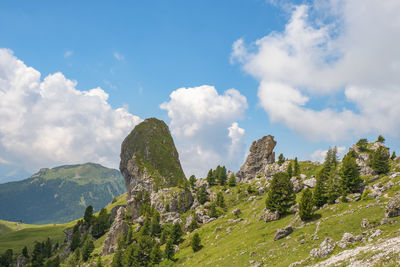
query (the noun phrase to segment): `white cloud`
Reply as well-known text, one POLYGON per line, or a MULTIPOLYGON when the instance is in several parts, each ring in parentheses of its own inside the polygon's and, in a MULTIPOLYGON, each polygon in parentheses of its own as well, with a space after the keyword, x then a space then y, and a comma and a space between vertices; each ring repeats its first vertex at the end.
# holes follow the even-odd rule
POLYGON ((172 133, 176 138, 177 145, 184 170, 187 175, 195 174, 198 176, 204 176, 209 169, 215 167, 219 164, 225 165, 229 168, 238 168, 242 161, 245 151, 245 147, 243 141, 244 129, 240 128, 236 120, 243 118, 247 104, 246 98, 234 89, 230 89, 220 95, 213 86, 204 85, 199 87, 189 88, 181 88, 174 91, 170 94, 170 100, 160 105, 160 108, 168 111, 168 115, 171 120, 170 126, 172 133))
MULTIPOLYGON (((328 150, 323 150, 319 149, 315 151, 311 154, 311 160, 315 161, 324 162, 328 150)), ((337 149, 337 155, 340 160, 344 155, 346 151, 346 147, 344 146, 338 146, 337 149)))
POLYGON ((100 88, 96 88, 85 91, 76 90, 77 81, 68 80, 61 72, 50 74, 42 80, 38 71, 26 65, 14 56, 11 50, 0 49, 0 158, 4 159, 12 164, 35 172, 38 168, 71 163, 96 162, 113 167, 118 167, 119 159, 120 145, 123 139, 142 119, 131 114, 124 108, 113 109, 108 102, 108 94, 100 88))
POLYGON ((121 54, 117 52, 114 52, 113 54, 114 58, 118 60, 119 61, 123 61, 124 60, 124 56, 121 54))
POLYGON ((64 58, 68 58, 73 55, 73 51, 69 50, 64 53, 64 58))
POLYGON ((245 71, 260 80, 258 94, 261 104, 273 122, 282 122, 290 128, 313 140, 327 140, 334 141, 369 133, 387 134, 399 137, 400 129, 400 85, 400 16, 400 2, 396 0, 381 1, 375 0, 355 0, 339 1, 317 2, 312 11, 314 20, 309 19, 310 7, 305 5, 296 6, 283 32, 273 32, 246 47, 242 38, 233 43, 232 60, 242 63, 245 71), (315 98, 334 96, 343 94, 347 103, 339 108, 314 108, 310 105, 315 98))

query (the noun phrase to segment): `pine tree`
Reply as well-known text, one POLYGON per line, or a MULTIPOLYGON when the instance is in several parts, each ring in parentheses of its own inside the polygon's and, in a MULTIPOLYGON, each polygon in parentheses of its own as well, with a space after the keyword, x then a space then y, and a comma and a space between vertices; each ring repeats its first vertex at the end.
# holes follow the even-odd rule
POLYGON ((356 159, 351 155, 353 154, 347 154, 343 159, 342 163, 341 174, 341 179, 340 183, 341 185, 342 195, 345 196, 349 193, 353 192, 359 185, 362 181, 360 177, 358 167, 356 161, 356 159))
POLYGON ((220 167, 219 175, 218 177, 218 181, 221 186, 225 185, 227 180, 227 175, 225 166, 221 166, 223 167, 220 167))
POLYGON ((367 152, 368 150, 367 146, 368 144, 368 140, 364 138, 362 139, 360 139, 356 144, 356 145, 358 148, 360 152, 367 152))
POLYGON ((385 141, 385 138, 381 135, 379 135, 377 141, 378 142, 382 143, 382 145, 385 141))
POLYGON ((197 252, 198 251, 202 248, 201 241, 200 237, 198 233, 195 233, 192 238, 191 242, 191 246, 193 250, 193 252, 197 252))
POLYGON ((326 182, 327 178, 323 169, 322 169, 317 173, 316 180, 316 186, 314 190, 314 205, 316 205, 318 207, 322 207, 326 202, 327 201, 326 196, 326 182))
POLYGON ((327 187, 326 198, 327 202, 331 204, 335 203, 335 201, 340 195, 340 182, 339 178, 337 174, 337 170, 335 165, 333 164, 332 164, 327 182, 327 187))
POLYGON ((156 265, 160 263, 162 259, 162 252, 160 248, 160 246, 156 241, 155 244, 152 249, 150 255, 150 265, 152 266, 156 265))
POLYGON ((293 174, 292 166, 291 161, 288 166, 287 171, 289 178, 291 178, 293 174))
POLYGON ((285 161, 284 155, 281 153, 278 158, 278 162, 277 162, 280 167, 285 161))
POLYGON ((189 224, 188 231, 191 232, 198 228, 199 227, 198 224, 197 220, 198 220, 196 213, 193 213, 191 223, 189 224))
POLYGON ((43 266, 43 262, 44 260, 42 252, 42 244, 39 242, 35 242, 34 249, 33 249, 31 262, 33 267, 39 267, 43 266))
POLYGON ((370 164, 373 170, 378 174, 386 174, 390 169, 389 158, 389 154, 386 148, 382 146, 381 146, 370 154, 370 164))
POLYGON ((22 251, 22 255, 26 258, 28 258, 29 257, 28 252, 27 246, 24 246, 23 250, 22 251))
POLYGON ((74 251, 75 251, 75 249, 79 247, 81 240, 80 232, 78 231, 77 231, 73 233, 71 242, 70 247, 71 250, 74 251))
POLYGON ((391 159, 394 160, 395 160, 397 156, 396 155, 396 154, 394 150, 391 156, 391 159))
POLYGON ((90 225, 92 221, 93 215, 93 208, 90 204, 86 209, 84 215, 84 222, 88 225, 90 225))
POLYGON ((272 179, 268 194, 266 201, 266 207, 271 211, 278 211, 282 215, 288 212, 290 207, 295 204, 295 194, 293 190, 293 186, 287 173, 281 173, 276 173, 272 179))
POLYGON ((174 256, 175 252, 173 243, 172 239, 169 239, 166 244, 164 253, 166 258, 170 260, 174 260, 174 256))
POLYGON ((181 242, 181 238, 183 234, 181 226, 179 223, 175 223, 172 228, 171 234, 170 236, 173 243, 177 245, 181 242))
POLYGON ((215 184, 215 181, 213 171, 214 170, 210 169, 207 175, 207 178, 206 179, 210 187, 211 186, 215 184))
POLYGON ((151 224, 150 220, 146 217, 143 223, 143 225, 140 230, 141 235, 150 235, 151 233, 151 224))
POLYGON ((209 210, 209 216, 213 218, 217 218, 218 216, 218 214, 216 208, 216 204, 214 203, 212 203, 209 210))
POLYGON ((191 188, 194 188, 196 183, 196 179, 195 175, 191 175, 189 179, 189 183, 191 188))
POLYGON ((294 164, 294 176, 298 177, 300 174, 300 167, 298 162, 297 157, 295 157, 294 164))
POLYGON ((45 259, 46 258, 50 258, 52 253, 52 243, 49 237, 48 237, 46 241, 44 243, 43 249, 43 253, 42 253, 45 259))
POLYGON ((162 232, 161 231, 160 243, 163 244, 165 243, 170 234, 170 230, 169 227, 165 226, 164 225, 162 232))
POLYGON ((152 218, 151 225, 151 236, 159 236, 160 232, 161 234, 160 218, 160 214, 156 211, 153 216, 152 218))
POLYGON ((95 248, 94 245, 93 241, 90 237, 88 238, 87 238, 83 246, 82 251, 82 260, 86 262, 88 260, 91 253, 94 249, 95 248))
POLYGON ((308 188, 306 188, 302 193, 299 205, 299 215, 301 219, 301 220, 305 221, 311 219, 313 215, 313 198, 312 191, 308 188))
POLYGON ((226 207, 225 206, 224 197, 221 191, 219 193, 218 191, 216 203, 217 205, 218 206, 222 208, 226 207))
POLYGON ((228 183, 229 186, 232 187, 236 186, 236 182, 235 175, 232 173, 229 178, 228 183))
POLYGON ((125 240, 126 238, 125 242, 127 245, 131 244, 133 235, 133 231, 131 226, 128 225, 128 230, 125 240))
POLYGON ((197 194, 197 197, 200 204, 203 204, 209 200, 207 191, 205 186, 203 186, 205 185, 201 186, 197 194))

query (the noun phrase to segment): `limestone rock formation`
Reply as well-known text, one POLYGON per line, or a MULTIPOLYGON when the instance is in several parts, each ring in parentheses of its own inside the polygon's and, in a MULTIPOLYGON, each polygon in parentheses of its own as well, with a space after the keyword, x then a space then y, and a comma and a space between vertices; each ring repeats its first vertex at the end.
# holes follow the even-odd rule
POLYGON ((293 227, 291 226, 287 226, 287 227, 280 229, 278 229, 274 237, 274 241, 281 239, 287 236, 293 232, 293 227))
MULTIPOLYGON (((359 147, 355 144, 350 148, 350 151, 354 151, 357 155, 356 162, 359 167, 360 173, 360 175, 372 175, 374 174, 374 170, 369 166, 369 152, 367 151, 360 151, 359 147)), ((368 148, 370 151, 374 151, 378 149, 380 147, 384 147, 387 151, 387 152, 389 156, 389 151, 382 143, 378 142, 376 142, 368 144, 368 148)))
POLYGON ((310 256, 317 258, 324 258, 331 254, 334 250, 336 245, 334 241, 330 238, 328 237, 321 243, 319 248, 315 248, 310 251, 310 256))
POLYGON ((124 217, 126 209, 122 206, 118 209, 118 211, 113 223, 112 224, 105 240, 103 244, 102 251, 102 255, 107 255, 112 253, 117 249, 118 241, 118 240, 121 236, 122 235, 126 235, 128 231, 128 224, 124 221, 124 217))
POLYGON ((386 217, 391 218, 395 217, 400 216, 400 195, 398 194, 397 194, 389 200, 386 206, 386 217))
POLYGON ((134 220, 139 217, 139 211, 142 204, 140 199, 135 199, 140 191, 142 196, 147 192, 151 197, 151 205, 154 205, 160 213, 172 211, 175 212, 183 212, 190 208, 193 198, 189 190, 185 190, 176 186, 184 187, 187 182, 179 160, 179 156, 168 127, 163 121, 154 118, 150 118, 137 125, 129 135, 124 140, 121 147, 121 155, 120 170, 123 176, 126 184, 128 194, 127 199, 127 204, 130 217, 134 220), (169 209, 165 210, 168 203, 169 209))
POLYGON ((278 211, 271 212, 271 211, 265 208, 264 207, 263 213, 260 217, 260 220, 262 220, 266 222, 274 221, 279 219, 280 217, 280 213, 279 215, 278 211))
POLYGON ((273 136, 269 135, 265 136, 258 140, 253 142, 250 148, 250 153, 247 158, 245 162, 236 175, 240 181, 251 179, 263 172, 266 165, 270 164, 275 162, 275 154, 273 151, 276 145, 276 141, 275 141, 273 136))

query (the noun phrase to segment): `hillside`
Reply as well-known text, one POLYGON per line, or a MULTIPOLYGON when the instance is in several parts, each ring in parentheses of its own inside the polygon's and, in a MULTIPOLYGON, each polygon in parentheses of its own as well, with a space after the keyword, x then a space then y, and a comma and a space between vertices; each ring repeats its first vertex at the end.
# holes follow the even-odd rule
POLYGON ((88 205, 92 205, 95 211, 99 210, 112 200, 115 197, 120 195, 126 191, 122 176, 118 170, 106 168, 98 164, 88 163, 80 165, 70 165, 62 166, 50 169, 43 169, 29 178, 21 181, 0 184, 0 218, 9 221, 21 221, 25 223, 37 224, 56 223, 64 223, 81 217, 85 209, 88 205))

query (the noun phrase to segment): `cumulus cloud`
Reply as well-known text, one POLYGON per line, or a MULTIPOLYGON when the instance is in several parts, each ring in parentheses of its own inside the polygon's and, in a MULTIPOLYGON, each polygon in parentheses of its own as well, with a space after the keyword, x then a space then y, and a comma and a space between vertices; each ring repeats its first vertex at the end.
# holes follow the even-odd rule
MULTIPOLYGON (((321 162, 321 164, 325 160, 328 150, 325 150, 319 149, 315 151, 311 154, 311 160, 321 162)), ((346 147, 344 146, 338 146, 337 149, 337 155, 340 160, 343 156, 344 156, 346 151, 346 147)))
POLYGON ((325 1, 313 6, 302 5, 293 7, 292 15, 283 32, 273 32, 248 45, 241 38, 233 44, 231 61, 242 63, 244 71, 252 75, 260 81, 258 95, 261 105, 269 115, 272 122, 279 122, 313 140, 326 140, 333 141, 345 139, 350 136, 372 133, 381 133, 399 137, 400 130, 400 105, 396 104, 400 102, 400 28, 400 2, 396 0, 381 1, 375 0, 356 0, 340 1, 325 1), (346 102, 338 107, 330 107, 316 108, 313 101, 342 95, 346 102), (309 18, 311 8, 313 13, 313 19, 309 18))
POLYGON ((96 88, 85 91, 76 90, 77 82, 68 79, 61 73, 50 74, 42 80, 40 72, 26 65, 14 56, 12 51, 7 49, 0 49, 0 159, 5 160, 11 164, 32 171, 42 167, 73 163, 96 162, 112 167, 117 167, 119 162, 120 145, 123 139, 141 119, 129 113, 126 108, 113 109, 108 102, 108 94, 100 88, 96 88))
POLYGON ((239 127, 237 120, 243 118, 247 104, 246 97, 240 94, 240 92, 234 89, 230 89, 219 95, 217 91, 213 86, 204 85, 199 87, 189 88, 181 88, 174 91, 170 94, 170 100, 160 105, 160 108, 166 110, 171 121, 170 126, 172 133, 176 138, 177 145, 184 170, 187 175, 195 174, 198 176, 204 176, 209 168, 213 168, 220 164, 226 165, 229 169, 237 169, 242 161, 245 153, 245 147, 243 139, 245 130, 239 127))

